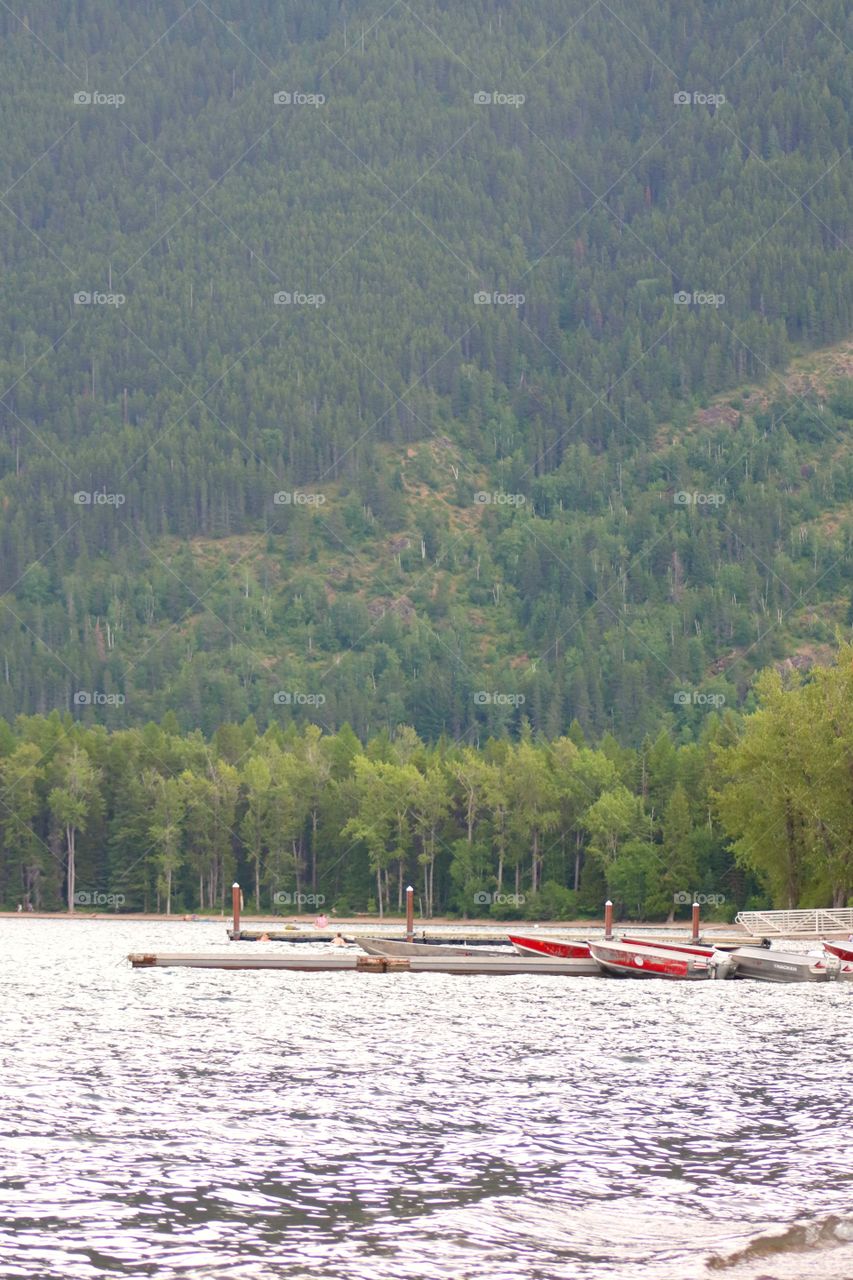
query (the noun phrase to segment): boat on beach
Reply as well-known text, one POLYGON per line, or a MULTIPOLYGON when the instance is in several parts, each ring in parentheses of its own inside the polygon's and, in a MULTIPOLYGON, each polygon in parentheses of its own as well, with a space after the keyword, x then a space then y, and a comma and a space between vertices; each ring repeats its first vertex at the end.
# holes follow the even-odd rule
POLYGON ((623 938, 609 941, 594 941, 590 943, 590 953, 604 971, 615 976, 695 980, 729 976, 728 956, 706 946, 690 946, 686 944, 656 944, 623 938))

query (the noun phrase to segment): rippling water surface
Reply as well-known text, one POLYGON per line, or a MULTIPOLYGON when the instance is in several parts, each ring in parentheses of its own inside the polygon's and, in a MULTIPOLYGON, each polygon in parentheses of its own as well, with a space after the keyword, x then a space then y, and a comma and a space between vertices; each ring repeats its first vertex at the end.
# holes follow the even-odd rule
POLYGON ((0 923, 0 1007, 3 1026, 0 1104, 0 1276, 32 1279, 101 1277, 396 1280, 693 1280, 700 1277, 848 1280, 853 1276, 853 1162, 849 1124, 853 1099, 853 984, 818 986, 389 974, 132 970, 121 961, 129 950, 227 949, 224 924, 14 920, 0 923))

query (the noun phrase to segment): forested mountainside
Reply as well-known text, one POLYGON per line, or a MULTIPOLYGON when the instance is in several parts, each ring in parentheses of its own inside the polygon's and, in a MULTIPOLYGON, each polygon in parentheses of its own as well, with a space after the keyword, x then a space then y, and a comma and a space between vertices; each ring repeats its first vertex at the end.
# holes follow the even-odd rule
POLYGON ((213 732, 221 721, 350 723, 362 738, 407 721, 426 739, 519 732, 524 717, 550 737, 577 723, 635 745, 667 723, 691 739, 714 697, 736 705, 757 666, 827 652, 849 612, 850 392, 845 341, 850 332, 849 9, 840 0, 752 5, 728 0, 417 4, 175 0, 37 0, 0 13, 4 93, 0 377, 0 715, 65 711, 118 728, 174 712, 181 729, 213 732))

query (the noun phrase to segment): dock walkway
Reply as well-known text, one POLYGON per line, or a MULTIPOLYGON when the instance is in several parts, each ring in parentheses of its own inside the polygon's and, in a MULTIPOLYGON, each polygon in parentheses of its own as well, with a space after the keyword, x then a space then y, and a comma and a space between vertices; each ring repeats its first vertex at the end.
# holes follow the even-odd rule
MULTIPOLYGON (((175 967, 229 970, 267 970, 313 972, 332 972, 349 971, 379 973, 398 972, 425 972, 463 974, 551 974, 561 976, 579 975, 584 962, 573 959, 525 956, 509 952, 504 956, 449 956, 445 955, 396 958, 386 958, 348 951, 287 954, 230 951, 221 953, 132 953, 127 957, 134 968, 175 967)), ((589 971, 583 976, 599 976, 589 971)))

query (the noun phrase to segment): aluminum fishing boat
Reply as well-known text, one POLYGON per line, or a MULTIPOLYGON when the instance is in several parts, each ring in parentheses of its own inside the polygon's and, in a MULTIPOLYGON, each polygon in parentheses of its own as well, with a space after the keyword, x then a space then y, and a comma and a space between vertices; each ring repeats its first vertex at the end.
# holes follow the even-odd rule
POLYGON ((475 956, 480 955, 506 955, 507 951, 487 950, 479 945, 472 946, 409 942, 387 939, 358 937, 358 944, 368 954, 387 958, 475 956))
POLYGON ((603 975, 602 968, 590 957, 563 957, 527 955, 520 954, 508 949, 502 954, 483 954, 480 948, 476 955, 435 957, 421 954, 400 962, 409 964, 412 973, 439 972, 476 975, 497 974, 521 974, 543 976, 548 975, 600 979, 603 975))
POLYGON ((581 977, 602 977, 602 969, 589 955, 564 957, 548 955, 521 954, 508 948, 501 951, 486 951, 482 946, 466 947, 359 938, 359 944, 368 954, 390 960, 397 960, 407 965, 411 972, 431 972, 469 974, 546 974, 581 977))
POLYGON ((810 954, 778 951, 755 947, 741 947, 730 953, 730 959, 734 972, 733 977, 771 982, 821 982, 842 979, 853 979, 853 962, 847 962, 833 954, 822 953, 810 954))

